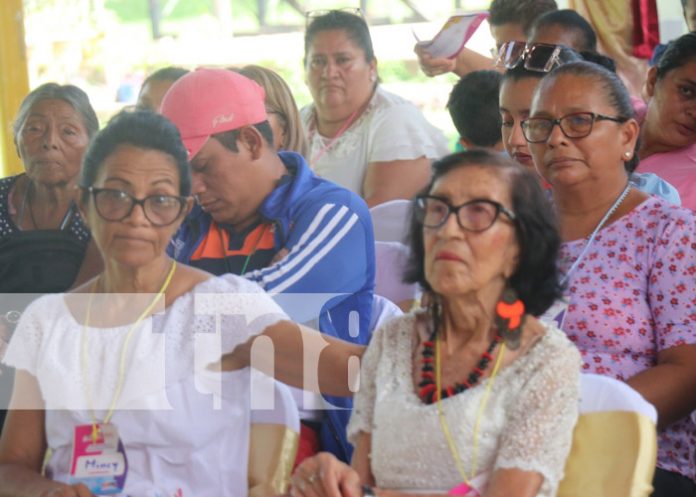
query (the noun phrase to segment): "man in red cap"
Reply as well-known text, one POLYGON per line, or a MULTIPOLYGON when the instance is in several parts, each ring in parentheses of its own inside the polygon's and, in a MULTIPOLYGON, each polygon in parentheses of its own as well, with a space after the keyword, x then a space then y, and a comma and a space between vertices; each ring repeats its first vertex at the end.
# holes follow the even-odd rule
MULTIPOLYGON (((169 90, 162 101, 161 112, 178 127, 191 162, 192 190, 198 202, 172 241, 168 251, 177 260, 219 275, 227 273, 240 274, 259 284, 271 294, 294 293, 332 295, 320 306, 319 327, 322 332, 360 345, 368 342, 375 273, 373 229, 367 206, 359 196, 313 174, 302 156, 293 152, 278 152, 272 147, 273 139, 265 108, 263 89, 253 81, 235 72, 219 69, 199 69, 179 79, 169 90)), ((349 462, 352 449, 344 436, 350 411, 345 409, 328 410, 322 426, 323 447, 349 462)), ((285 307, 285 311, 296 320, 305 322, 307 315, 299 319, 298 309, 285 307)), ((331 398, 335 406, 350 407, 350 400, 331 398)))

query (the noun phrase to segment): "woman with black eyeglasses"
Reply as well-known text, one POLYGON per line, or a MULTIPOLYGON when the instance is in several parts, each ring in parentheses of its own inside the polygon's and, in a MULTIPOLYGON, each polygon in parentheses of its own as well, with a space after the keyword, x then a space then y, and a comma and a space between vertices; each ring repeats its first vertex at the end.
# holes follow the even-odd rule
POLYGON ((536 177, 503 155, 479 149, 448 156, 434 163, 432 181, 414 203, 410 241, 412 257, 407 279, 421 284, 429 294, 429 308, 395 319, 376 331, 362 359, 360 389, 356 394, 348 434, 355 447, 351 468, 325 453, 302 462, 293 478, 291 496, 447 495, 488 496, 554 496, 563 471, 578 413, 580 360, 578 352, 560 330, 537 320, 560 293, 555 262, 559 241, 552 212, 536 177))
POLYGON ((266 437, 265 444, 281 435, 277 453, 269 453, 261 468, 247 471, 250 420, 248 382, 243 371, 234 376, 209 376, 204 368, 250 336, 286 318, 283 312, 258 286, 232 274, 217 278, 200 270, 175 263, 164 250, 193 203, 187 153, 172 122, 153 112, 119 113, 94 139, 83 161, 80 206, 104 261, 104 270, 70 293, 47 296, 36 300, 24 313, 7 351, 5 362, 16 368, 15 386, 7 421, 0 443, 0 496, 89 496, 96 494, 190 496, 247 496, 248 480, 260 484, 252 495, 282 494, 296 447, 296 434, 290 430, 266 437), (215 309, 224 309, 217 326, 215 309))
POLYGON ((530 117, 522 121, 522 127, 537 169, 551 186, 563 241, 559 264, 565 289, 565 303, 555 307, 551 315, 582 352, 584 371, 607 375, 625 381, 656 406, 658 414, 659 446, 654 496, 692 497, 694 493, 694 428, 688 415, 696 408, 696 241, 696 217, 693 212, 644 193, 629 183, 629 174, 636 166, 639 130, 626 88, 615 74, 595 64, 581 62, 561 66, 542 80, 534 94, 530 117))

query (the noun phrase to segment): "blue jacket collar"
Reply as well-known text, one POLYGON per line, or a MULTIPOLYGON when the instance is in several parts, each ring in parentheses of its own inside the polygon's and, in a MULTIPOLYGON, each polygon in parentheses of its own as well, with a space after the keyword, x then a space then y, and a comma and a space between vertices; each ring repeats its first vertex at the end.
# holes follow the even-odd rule
POLYGON ((300 154, 293 152, 279 152, 279 156, 285 165, 288 173, 279 180, 279 184, 267 198, 263 202, 259 210, 260 214, 266 219, 273 220, 279 219, 287 215, 289 207, 294 205, 307 191, 311 190, 313 181, 315 175, 311 170, 305 160, 300 154))

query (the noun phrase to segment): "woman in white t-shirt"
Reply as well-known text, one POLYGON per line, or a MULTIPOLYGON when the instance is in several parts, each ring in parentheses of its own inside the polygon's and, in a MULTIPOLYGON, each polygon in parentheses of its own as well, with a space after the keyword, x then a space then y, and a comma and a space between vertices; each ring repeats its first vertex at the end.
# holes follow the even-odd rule
POLYGON ((400 198, 409 199, 427 184, 430 172, 430 160, 449 153, 443 133, 427 122, 420 111, 410 102, 381 88, 378 83, 377 65, 367 24, 359 15, 340 10, 336 10, 311 18, 305 34, 305 56, 306 78, 314 102, 301 112, 308 137, 310 151, 307 160, 318 174, 361 195, 369 206, 400 198))

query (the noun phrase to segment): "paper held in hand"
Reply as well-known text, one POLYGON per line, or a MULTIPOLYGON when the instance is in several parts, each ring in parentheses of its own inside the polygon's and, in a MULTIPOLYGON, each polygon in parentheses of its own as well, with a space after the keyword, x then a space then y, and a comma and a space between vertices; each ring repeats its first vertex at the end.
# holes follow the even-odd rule
POLYGON ((482 22, 488 17, 488 12, 479 12, 460 15, 455 15, 449 18, 441 29, 432 40, 426 41, 420 41, 414 31, 414 35, 418 41, 418 45, 425 49, 432 56, 438 58, 454 58, 458 54, 473 35, 482 22))

